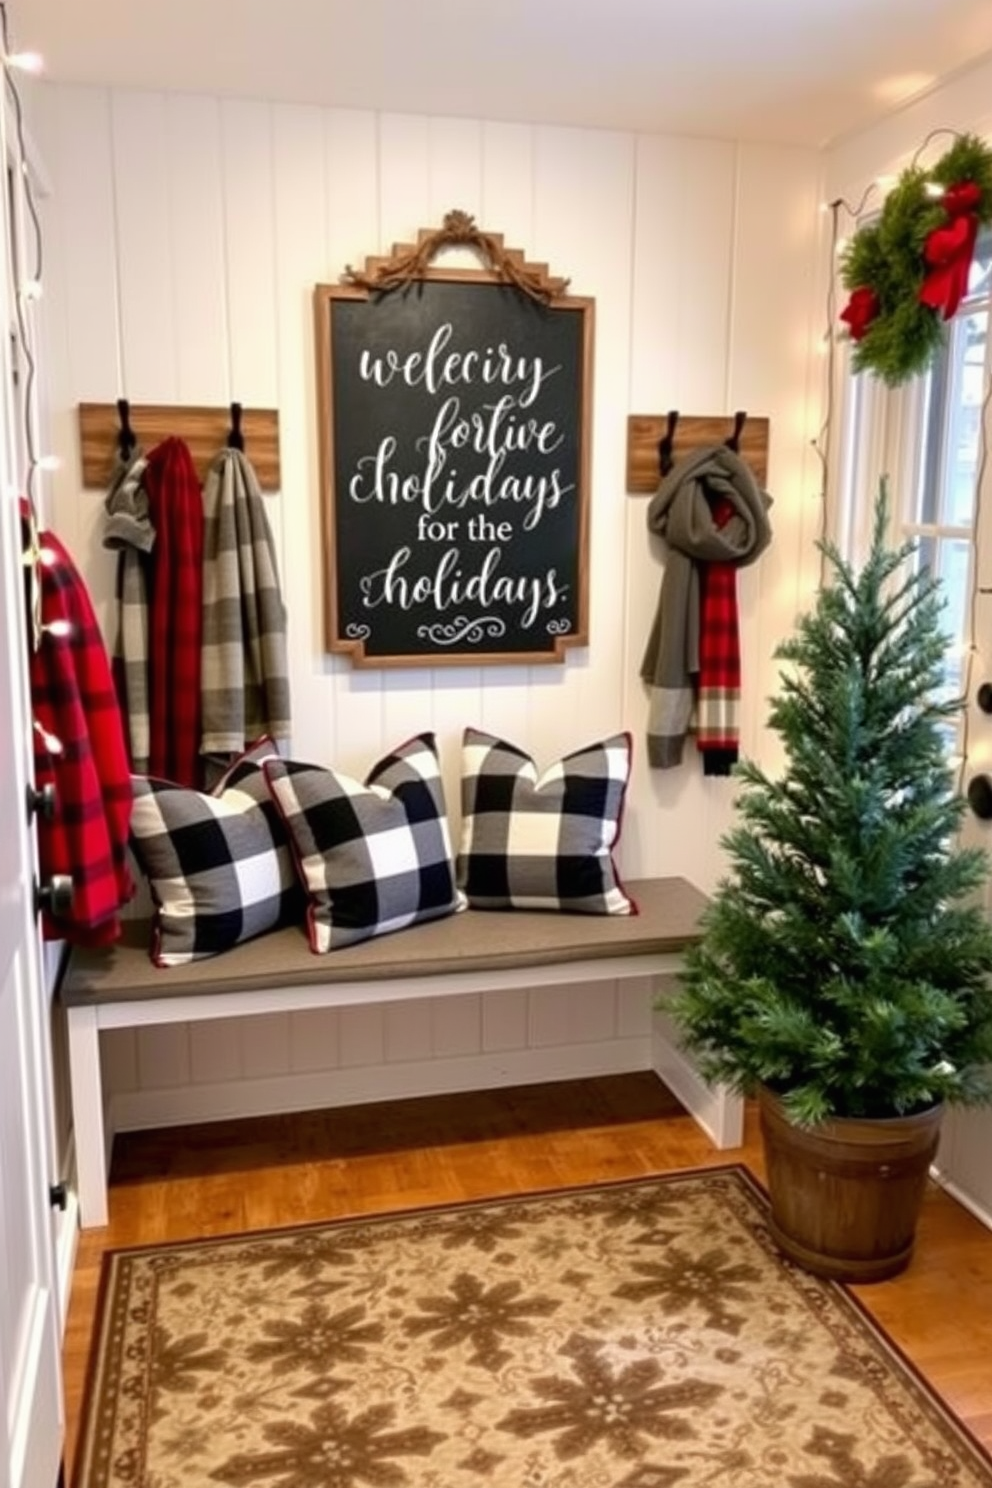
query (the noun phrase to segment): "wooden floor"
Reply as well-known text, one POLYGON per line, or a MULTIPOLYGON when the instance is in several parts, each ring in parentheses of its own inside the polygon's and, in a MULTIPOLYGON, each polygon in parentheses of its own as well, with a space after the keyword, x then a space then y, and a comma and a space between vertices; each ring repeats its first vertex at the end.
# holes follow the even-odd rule
MULTIPOLYGON (((754 1112, 748 1112, 745 1147, 719 1154, 650 1073, 390 1104, 120 1137, 116 1144, 110 1196, 110 1225, 81 1235, 64 1351, 67 1404, 67 1465, 73 1462, 103 1254, 109 1248, 289 1225, 319 1219, 573 1185, 731 1161, 745 1163, 761 1179, 763 1170, 754 1112)), ((977 1436, 992 1450, 992 1233, 932 1185, 924 1207, 914 1261, 902 1278, 853 1290, 977 1436)))

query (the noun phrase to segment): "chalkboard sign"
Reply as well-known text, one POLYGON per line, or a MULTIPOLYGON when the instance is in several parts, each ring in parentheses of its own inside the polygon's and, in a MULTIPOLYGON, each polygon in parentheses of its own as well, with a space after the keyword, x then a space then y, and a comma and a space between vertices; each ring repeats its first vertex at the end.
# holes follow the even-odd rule
POLYGON ((382 666, 561 661, 567 646, 587 643, 587 564, 592 301, 562 296, 546 304, 486 271, 427 272, 383 294, 351 286, 318 286, 315 293, 325 552, 326 638, 330 651, 348 653, 357 666, 382 666))

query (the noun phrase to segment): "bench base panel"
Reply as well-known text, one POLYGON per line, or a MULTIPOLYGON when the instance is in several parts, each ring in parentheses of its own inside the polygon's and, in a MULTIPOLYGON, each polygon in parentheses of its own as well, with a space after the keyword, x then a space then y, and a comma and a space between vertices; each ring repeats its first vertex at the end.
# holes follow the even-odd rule
POLYGON ((474 1090, 654 1069, 719 1148, 739 1145, 742 1127, 741 1102, 705 1086, 675 1046, 664 1016, 651 1005, 680 958, 668 955, 531 968, 536 985, 521 988, 519 972, 468 973, 419 988, 412 999, 410 983, 275 989, 212 997, 74 1005, 67 1008, 80 1223, 85 1228, 107 1224, 107 1183, 114 1133, 474 1090))

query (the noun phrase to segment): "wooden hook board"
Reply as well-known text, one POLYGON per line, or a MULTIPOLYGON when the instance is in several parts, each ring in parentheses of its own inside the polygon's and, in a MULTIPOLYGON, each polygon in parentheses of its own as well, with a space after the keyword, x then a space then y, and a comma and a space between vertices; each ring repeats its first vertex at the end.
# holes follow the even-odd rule
MULTIPOLYGON (((668 414, 654 415, 629 415, 627 432, 627 492, 634 494, 654 495, 660 483, 658 443, 667 434, 668 414)), ((680 415, 673 442, 673 455, 676 462, 696 450, 706 446, 724 443, 733 431, 734 415, 708 416, 680 415)), ((768 419, 749 415, 741 432, 739 453, 752 469, 759 485, 763 488, 767 485, 768 451, 770 424, 768 419)))
MULTIPOLYGON (((180 437, 188 446, 201 481, 205 480, 211 461, 226 444, 231 425, 230 406, 207 407, 203 406, 130 404, 129 417, 132 430, 146 453, 165 438, 180 437)), ((78 412, 83 484, 86 489, 105 489, 110 481, 117 453, 120 424, 116 403, 80 403, 78 412)), ((245 452, 252 463, 263 491, 274 492, 281 490, 278 410, 243 408, 241 424, 245 452)))

